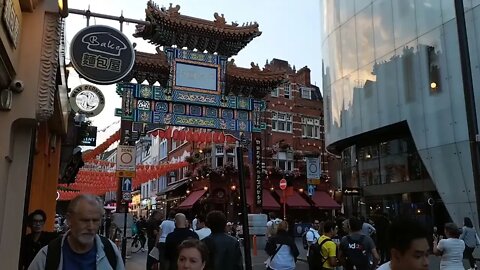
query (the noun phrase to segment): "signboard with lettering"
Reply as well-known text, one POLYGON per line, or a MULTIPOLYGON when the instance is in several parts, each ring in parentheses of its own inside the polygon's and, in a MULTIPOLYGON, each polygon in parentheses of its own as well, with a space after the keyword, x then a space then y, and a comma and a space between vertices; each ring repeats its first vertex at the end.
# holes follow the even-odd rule
POLYGON ((360 196, 361 194, 361 190, 362 192, 361 188, 344 188, 343 190, 343 194, 346 196, 353 196, 355 195, 360 196))
POLYGON ((262 162, 262 156, 261 139, 259 138, 254 138, 254 143, 253 145, 254 149, 254 153, 255 175, 255 202, 256 206, 261 207, 262 207, 262 201, 263 197, 262 191, 263 193, 263 183, 262 178, 263 174, 262 169, 263 169, 262 162))
POLYGON ((135 55, 133 47, 129 40, 124 34, 112 27, 100 25, 95 25, 84 28, 77 33, 72 40, 70 49, 71 61, 75 69, 82 77, 91 82, 104 85, 119 82, 130 72, 134 64, 135 55))
POLYGON ((320 177, 321 171, 319 158, 317 158, 307 157, 306 159, 307 179, 320 179, 320 177))
POLYGON ((136 166, 135 160, 136 158, 136 148, 135 146, 123 145, 118 145, 117 149, 116 166, 117 176, 120 172, 124 172, 122 176, 126 177, 125 172, 135 172, 136 166))
POLYGON ((88 126, 83 129, 81 134, 80 141, 79 145, 86 146, 96 146, 97 131, 97 127, 95 126, 88 126))
POLYGON ((70 95, 70 103, 72 110, 80 114, 84 114, 88 117, 92 117, 98 115, 103 109, 105 105, 105 98, 101 90, 92 85, 84 84, 74 88, 70 95))

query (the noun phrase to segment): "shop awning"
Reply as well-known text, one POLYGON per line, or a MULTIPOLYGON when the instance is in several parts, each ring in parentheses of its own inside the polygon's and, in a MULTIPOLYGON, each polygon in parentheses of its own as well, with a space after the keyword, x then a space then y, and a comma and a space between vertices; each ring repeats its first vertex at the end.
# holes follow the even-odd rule
POLYGON ((169 185, 164 189, 158 192, 157 195, 161 195, 174 190, 188 183, 189 179, 184 179, 186 180, 181 180, 169 185))
MULTIPOLYGON (((270 190, 266 189, 263 189, 262 196, 262 208, 265 210, 280 210, 280 206, 276 200, 273 197, 270 190)), ((253 192, 254 191, 247 189, 247 202, 250 206, 254 204, 253 196, 253 192)))
POLYGON ((337 209, 341 208, 341 206, 325 192, 321 191, 316 191, 313 196, 312 199, 315 205, 315 207, 322 209, 337 209))
MULTIPOLYGON (((290 208, 295 209, 308 209, 311 207, 309 203, 304 199, 301 196, 298 192, 294 192, 289 196, 287 196, 286 201, 286 203, 290 208)), ((280 196, 278 197, 282 198, 283 194, 282 190, 276 190, 276 193, 280 196)))
POLYGON ((179 209, 186 209, 190 208, 205 194, 206 190, 201 189, 203 190, 194 191, 176 208, 179 209))

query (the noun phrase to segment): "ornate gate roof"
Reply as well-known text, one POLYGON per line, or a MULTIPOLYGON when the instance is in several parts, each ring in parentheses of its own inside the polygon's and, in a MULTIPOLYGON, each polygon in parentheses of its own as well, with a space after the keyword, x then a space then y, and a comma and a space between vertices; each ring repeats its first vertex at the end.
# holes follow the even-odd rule
POLYGON ((254 38, 260 36, 259 25, 255 22, 245 23, 240 26, 239 24, 234 22, 227 24, 223 14, 214 13, 215 20, 211 21, 179 14, 180 6, 176 5, 174 8, 171 3, 169 9, 161 8, 153 2, 148 1, 146 11, 146 21, 152 22, 149 26, 142 25, 138 25, 133 37, 140 37, 155 45, 168 47, 175 46, 182 48, 187 47, 190 51, 195 49, 201 52, 216 53, 223 56, 229 57, 235 55, 249 43, 254 38))

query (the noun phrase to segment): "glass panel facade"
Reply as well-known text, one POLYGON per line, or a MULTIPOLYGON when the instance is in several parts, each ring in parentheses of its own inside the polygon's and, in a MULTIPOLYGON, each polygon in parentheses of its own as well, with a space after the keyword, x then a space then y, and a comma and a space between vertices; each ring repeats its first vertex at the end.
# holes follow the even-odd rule
MULTIPOLYGON (((430 175, 453 221, 460 223, 464 215, 478 221, 471 167, 468 133, 455 17, 454 0, 357 0, 348 7, 348 1, 322 0, 324 25, 322 36, 323 78, 326 147, 344 158, 341 174, 345 184, 358 182, 359 186, 409 181, 430 175), (353 137, 401 122, 406 122, 412 137, 412 142, 389 143, 382 145, 360 147, 355 149, 356 161, 352 163, 352 151, 344 152, 355 144, 362 145, 353 137), (387 157, 381 156, 387 151, 387 157), (388 146, 389 151, 382 149, 388 146)), ((465 0, 465 9, 476 104, 480 104, 480 55, 478 51, 480 44, 480 0, 465 0)), ((480 109, 477 109, 477 119, 480 119, 480 109)))
POLYGON ((430 177, 422 162, 420 157, 411 138, 402 138, 375 143, 365 146, 353 146, 345 149, 341 154, 343 163, 342 170, 342 186, 349 187, 362 187, 367 186, 429 179, 430 177))

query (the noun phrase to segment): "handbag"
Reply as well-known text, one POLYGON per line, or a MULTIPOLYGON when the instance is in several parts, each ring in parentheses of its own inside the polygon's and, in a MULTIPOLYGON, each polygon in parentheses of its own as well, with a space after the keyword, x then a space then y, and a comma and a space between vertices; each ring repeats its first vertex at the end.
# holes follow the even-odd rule
POLYGON ((265 267, 268 269, 270 269, 270 264, 273 259, 279 250, 283 245, 284 244, 280 244, 279 248, 278 246, 277 248, 271 256, 267 258, 267 260, 263 263, 265 263, 265 267))

